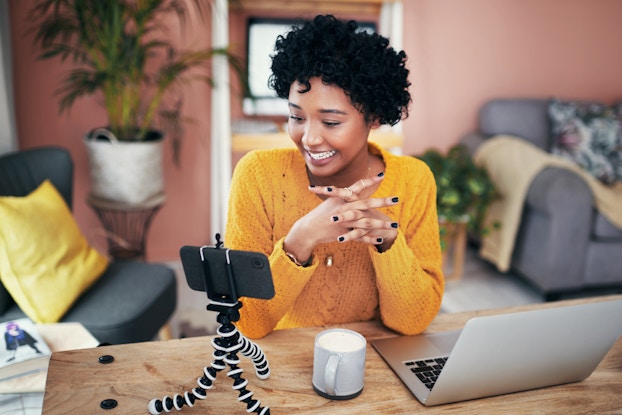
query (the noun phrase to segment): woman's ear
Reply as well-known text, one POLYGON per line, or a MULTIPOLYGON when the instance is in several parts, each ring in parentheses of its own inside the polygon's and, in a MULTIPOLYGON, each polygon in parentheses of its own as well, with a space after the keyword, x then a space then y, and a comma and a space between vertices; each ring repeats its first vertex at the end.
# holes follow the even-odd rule
POLYGON ((381 125, 378 119, 376 119, 371 122, 371 129, 378 129, 381 125))

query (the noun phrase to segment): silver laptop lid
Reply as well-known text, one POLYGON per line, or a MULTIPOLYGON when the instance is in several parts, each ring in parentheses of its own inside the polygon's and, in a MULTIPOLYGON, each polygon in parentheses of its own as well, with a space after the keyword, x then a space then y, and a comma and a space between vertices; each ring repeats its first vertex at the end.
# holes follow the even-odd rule
MULTIPOLYGON (((405 360, 432 357, 418 355, 418 347, 412 347, 408 359, 402 353, 398 362, 387 344, 374 346, 419 400, 430 406, 579 381, 589 376, 622 333, 622 319, 613 316, 622 316, 622 300, 616 300, 483 317, 471 319, 463 328, 435 385, 429 395, 416 384, 422 385, 412 374, 397 368, 403 366, 405 360)), ((440 333, 434 333, 432 344, 438 346, 440 333)), ((456 338, 455 331, 450 337, 456 338)), ((405 347, 402 339, 401 349, 405 347)))

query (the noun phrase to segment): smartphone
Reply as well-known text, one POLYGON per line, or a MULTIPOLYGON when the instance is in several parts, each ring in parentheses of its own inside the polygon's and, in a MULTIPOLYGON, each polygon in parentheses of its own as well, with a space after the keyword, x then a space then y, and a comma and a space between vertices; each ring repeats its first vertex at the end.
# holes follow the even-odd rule
POLYGON ((220 302, 235 303, 241 296, 262 299, 271 299, 274 295, 274 288, 268 259, 266 255, 258 252, 234 250, 223 247, 219 248, 211 247, 183 246, 180 250, 180 257, 188 285, 193 290, 206 292, 209 299, 220 302))

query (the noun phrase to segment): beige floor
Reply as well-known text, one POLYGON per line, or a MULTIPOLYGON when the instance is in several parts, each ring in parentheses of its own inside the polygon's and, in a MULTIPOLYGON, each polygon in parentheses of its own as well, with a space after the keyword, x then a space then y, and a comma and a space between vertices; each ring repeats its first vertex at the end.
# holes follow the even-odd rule
POLYGON ((476 249, 470 246, 467 250, 463 274, 460 279, 447 281, 442 306, 443 312, 456 312, 516 306, 538 303, 543 301, 543 296, 524 280, 510 273, 501 273, 489 263, 479 258, 476 249))

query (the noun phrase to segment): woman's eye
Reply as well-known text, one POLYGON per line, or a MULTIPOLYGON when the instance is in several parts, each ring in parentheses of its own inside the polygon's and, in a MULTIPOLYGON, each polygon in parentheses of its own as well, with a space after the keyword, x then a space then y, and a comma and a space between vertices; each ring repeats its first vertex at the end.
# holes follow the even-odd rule
POLYGON ((339 126, 340 122, 334 121, 324 121, 324 124, 329 127, 339 126))
POLYGON ((303 118, 292 114, 292 115, 289 116, 289 120, 290 119, 293 121, 299 122, 303 120, 303 118))

